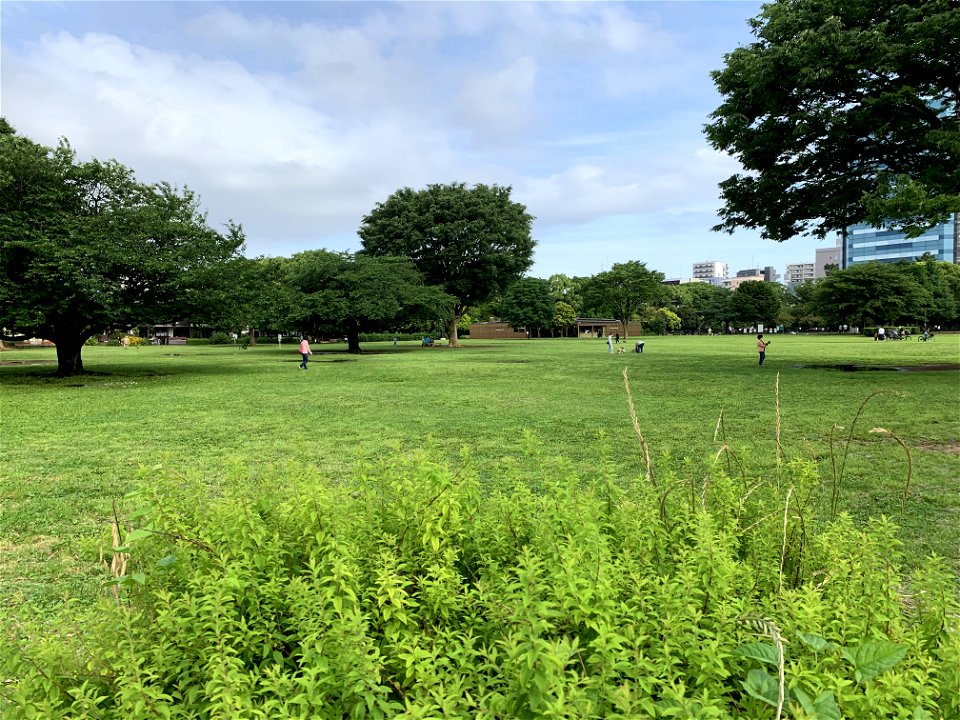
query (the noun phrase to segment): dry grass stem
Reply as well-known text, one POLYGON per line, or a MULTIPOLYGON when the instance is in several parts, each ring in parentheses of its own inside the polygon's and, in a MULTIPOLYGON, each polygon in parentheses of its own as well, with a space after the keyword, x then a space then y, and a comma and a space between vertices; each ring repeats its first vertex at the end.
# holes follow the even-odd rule
POLYGON ((779 627, 769 619, 763 618, 747 618, 743 621, 759 633, 771 638, 777 651, 778 677, 778 701, 775 713, 775 720, 780 720, 784 706, 786 685, 785 680, 785 663, 784 642, 779 627))
POLYGON ((659 488, 654 476, 648 447, 639 425, 638 419, 636 413, 628 378, 628 370, 624 367, 623 374, 624 384, 626 392, 628 406, 631 420, 642 450, 646 468, 646 476, 654 488, 658 490, 659 488))
POLYGON ((899 445, 903 448, 907 458, 907 473, 901 499, 899 521, 902 526, 905 510, 905 506, 907 501, 912 478, 912 456, 909 448, 901 438, 891 431, 884 428, 872 428, 869 433, 887 435, 897 441, 899 445))

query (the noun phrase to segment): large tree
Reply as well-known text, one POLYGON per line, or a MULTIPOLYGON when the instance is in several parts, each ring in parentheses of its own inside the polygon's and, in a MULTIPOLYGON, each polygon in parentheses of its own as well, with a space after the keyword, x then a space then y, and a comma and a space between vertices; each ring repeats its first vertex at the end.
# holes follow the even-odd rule
POLYGON ((375 207, 364 219, 359 230, 364 252, 373 255, 405 256, 411 259, 430 284, 440 286, 457 300, 446 323, 451 346, 458 346, 457 328, 460 317, 470 305, 479 305, 501 293, 531 267, 534 242, 531 236, 532 217, 524 206, 510 200, 511 188, 479 184, 468 188, 463 182, 446 185, 431 185, 421 190, 403 188, 375 207))
POLYGON ((191 320, 205 323, 214 328, 238 333, 249 331, 249 343, 255 346, 258 329, 270 328, 277 330, 286 329, 290 311, 291 296, 285 284, 286 280, 282 273, 285 259, 261 257, 251 259, 240 256, 232 259, 228 262, 207 269, 191 320))
POLYGON ((551 294, 549 281, 537 278, 521 278, 508 288, 500 304, 500 316, 514 328, 526 328, 530 334, 539 336, 542 330, 549 329, 553 325, 556 304, 551 294))
POLYGON ((322 249, 295 254, 286 265, 287 285, 295 295, 291 301, 291 322, 307 333, 328 332, 346 335, 349 353, 360 353, 359 335, 363 332, 394 331, 401 325, 419 322, 428 322, 449 312, 454 301, 437 286, 425 286, 421 275, 408 258, 331 252, 322 249))
POLYGON ((895 324, 914 319, 913 313, 917 307, 929 303, 927 293, 911 275, 896 264, 876 262, 856 264, 844 270, 838 270, 817 283, 812 305, 815 311, 834 324, 845 324, 863 327, 873 324, 895 324))
POLYGON ((731 232, 741 227, 760 229, 764 237, 781 242, 804 232, 822 237, 861 221, 906 227, 912 233, 942 222, 960 208, 960 13, 954 0, 780 0, 764 5, 760 15, 750 21, 756 41, 725 55, 725 67, 712 75, 724 100, 704 130, 713 147, 736 156, 746 171, 722 181, 722 222, 713 229, 731 232))
POLYGON ((664 294, 662 283, 664 275, 658 271, 648 270, 644 262, 630 261, 625 263, 614 264, 609 271, 598 273, 583 285, 582 292, 585 305, 601 313, 610 315, 621 322, 624 329, 624 337, 628 336, 628 323, 632 320, 640 320, 644 310, 657 304, 664 294))
POLYGON ((729 304, 731 293, 729 289, 701 282, 692 282, 670 288, 671 304, 681 321, 681 326, 684 333, 697 333, 706 332, 708 328, 720 331, 725 330, 731 317, 729 304))
POLYGON ((776 323, 783 305, 783 289, 779 284, 761 281, 747 281, 742 283, 735 288, 730 298, 730 310, 734 319, 741 323, 754 325, 763 324, 771 325, 776 323))
POLYGON ((549 285, 552 297, 557 302, 563 302, 570 306, 576 313, 580 311, 582 304, 582 299, 580 294, 585 278, 579 277, 570 277, 564 274, 559 274, 550 275, 547 281, 549 285))
POLYGON ((575 329, 577 320, 577 315, 572 305, 562 300, 555 302, 553 321, 553 327, 557 329, 563 337, 566 337, 570 329, 575 329))
POLYGON ((814 303, 817 286, 820 280, 808 280, 800 284, 794 285, 788 288, 784 294, 784 303, 788 316, 787 322, 792 329, 800 331, 804 328, 819 327, 823 326, 823 318, 819 315, 814 303))
POLYGON ((34 336, 52 340, 57 347, 58 376, 83 373, 81 350, 87 338, 117 328, 127 328, 190 315, 200 295, 204 269, 236 257, 244 241, 239 226, 229 225, 225 235, 210 229, 193 193, 166 185, 137 183, 131 170, 112 160, 79 162, 65 140, 52 150, 19 135, 5 122, 0 125, 0 327, 6 339, 34 336))
POLYGON ((938 261, 932 253, 926 253, 915 262, 909 263, 905 261, 898 262, 896 266, 913 277, 925 291, 925 303, 914 308, 915 319, 922 324, 930 324, 934 325, 951 324, 960 316, 960 266, 952 263, 938 261))

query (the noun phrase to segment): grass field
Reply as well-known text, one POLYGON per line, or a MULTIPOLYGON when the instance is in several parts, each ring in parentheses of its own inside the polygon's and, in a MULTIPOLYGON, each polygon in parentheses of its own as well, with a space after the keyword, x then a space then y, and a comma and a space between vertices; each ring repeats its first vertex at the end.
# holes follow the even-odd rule
POLYGON ((105 573, 98 558, 117 499, 120 513, 129 509, 122 496, 151 476, 142 470, 159 464, 215 484, 224 473, 242 471, 269 483, 271 467, 292 465, 322 472, 335 481, 347 476, 356 460, 428 444, 454 463, 461 448, 469 445, 483 473, 494 474, 499 463, 535 441, 546 455, 563 455, 584 469, 606 457, 628 476, 642 476, 644 463, 629 413, 622 373, 627 368, 639 426, 651 450, 655 472, 664 473, 683 464, 705 475, 724 438, 751 474, 775 473, 778 435, 784 458, 813 458, 820 466, 825 488, 820 502, 827 508, 835 469, 843 460, 852 421, 857 417, 843 471, 839 508, 859 519, 881 514, 898 518, 908 469, 912 478, 901 533, 912 561, 935 551, 960 566, 960 335, 941 335, 933 342, 877 342, 859 337, 774 335, 764 368, 758 368, 754 339, 748 336, 646 338, 645 354, 610 354, 600 340, 464 341, 462 349, 367 344, 361 357, 347 355, 344 345, 317 345, 308 372, 300 371, 294 346, 262 345, 246 351, 223 346, 89 347, 83 351, 87 376, 56 380, 53 349, 10 351, 0 355, 0 599, 12 613, 54 613, 65 597, 92 597, 105 573), (910 457, 892 436, 869 431, 882 426, 906 444, 910 457))

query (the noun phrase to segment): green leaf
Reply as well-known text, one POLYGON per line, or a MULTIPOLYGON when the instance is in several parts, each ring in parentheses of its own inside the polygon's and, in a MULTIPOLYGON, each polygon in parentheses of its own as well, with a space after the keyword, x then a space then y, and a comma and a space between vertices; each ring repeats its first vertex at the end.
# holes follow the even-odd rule
POLYGON ((143 573, 134 573, 129 576, 132 580, 138 584, 143 585, 146 583, 146 575, 143 573))
POLYGON ((842 720, 840 710, 836 703, 835 698, 833 693, 829 691, 824 691, 813 701, 811 710, 807 711, 809 720, 842 720))
POLYGON ((127 544, 129 544, 153 535, 154 533, 148 529, 138 528, 129 533, 126 539, 127 544))
POLYGON ((756 642, 742 645, 733 652, 737 655, 756 660, 760 662, 777 666, 779 663, 778 653, 775 646, 767 643, 756 642))
POLYGON ((917 705, 912 716, 912 720, 934 720, 934 716, 928 711, 917 705))
POLYGON ((876 640, 863 643, 853 648, 841 648, 842 655, 854 666, 858 682, 868 681, 894 667, 906 655, 906 647, 886 640, 876 640))
POLYGON ((172 565, 176 562, 177 558, 176 554, 171 554, 160 559, 156 562, 156 566, 160 568, 168 567, 172 565))
POLYGON ((779 686, 777 681, 765 671, 758 669, 751 669, 748 674, 746 680, 743 684, 744 690, 752 697, 762 701, 774 707, 778 706, 779 698, 779 686))
POLYGON ((798 633, 798 638, 817 653, 835 647, 834 643, 828 641, 816 634, 804 633, 798 633))

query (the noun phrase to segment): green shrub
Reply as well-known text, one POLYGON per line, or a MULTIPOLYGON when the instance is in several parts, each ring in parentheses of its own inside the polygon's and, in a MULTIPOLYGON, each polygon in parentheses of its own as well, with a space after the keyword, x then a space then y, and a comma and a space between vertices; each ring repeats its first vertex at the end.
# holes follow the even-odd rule
POLYGON ((211 339, 207 338, 186 338, 186 345, 207 345, 211 344, 211 339))
POLYGON ((232 338, 228 333, 224 332, 217 331, 212 333, 209 339, 210 344, 219 345, 232 343, 232 338))
POLYGON ((362 333, 359 337, 359 342, 392 342, 395 336, 399 341, 420 341, 425 333, 362 333))
POLYGON ((127 503, 138 525, 113 552, 128 563, 110 589, 118 594, 91 613, 34 634, 22 627, 9 629, 10 636, 33 637, 28 646, 2 648, 4 718, 425 718, 429 717, 496 718, 773 718, 777 707, 793 718, 957 718, 960 707, 957 579, 934 557, 911 578, 903 572, 893 526, 882 519, 859 529, 846 515, 821 525, 808 513, 821 482, 810 462, 785 463, 770 477, 726 473, 722 457, 704 478, 697 473, 622 478, 603 448, 594 475, 581 478, 564 459, 541 457, 535 439, 525 436, 519 456, 494 467, 476 468, 465 450, 455 471, 423 450, 358 465, 350 482, 328 480, 309 468, 235 469, 211 492, 205 480, 152 471, 127 503))

